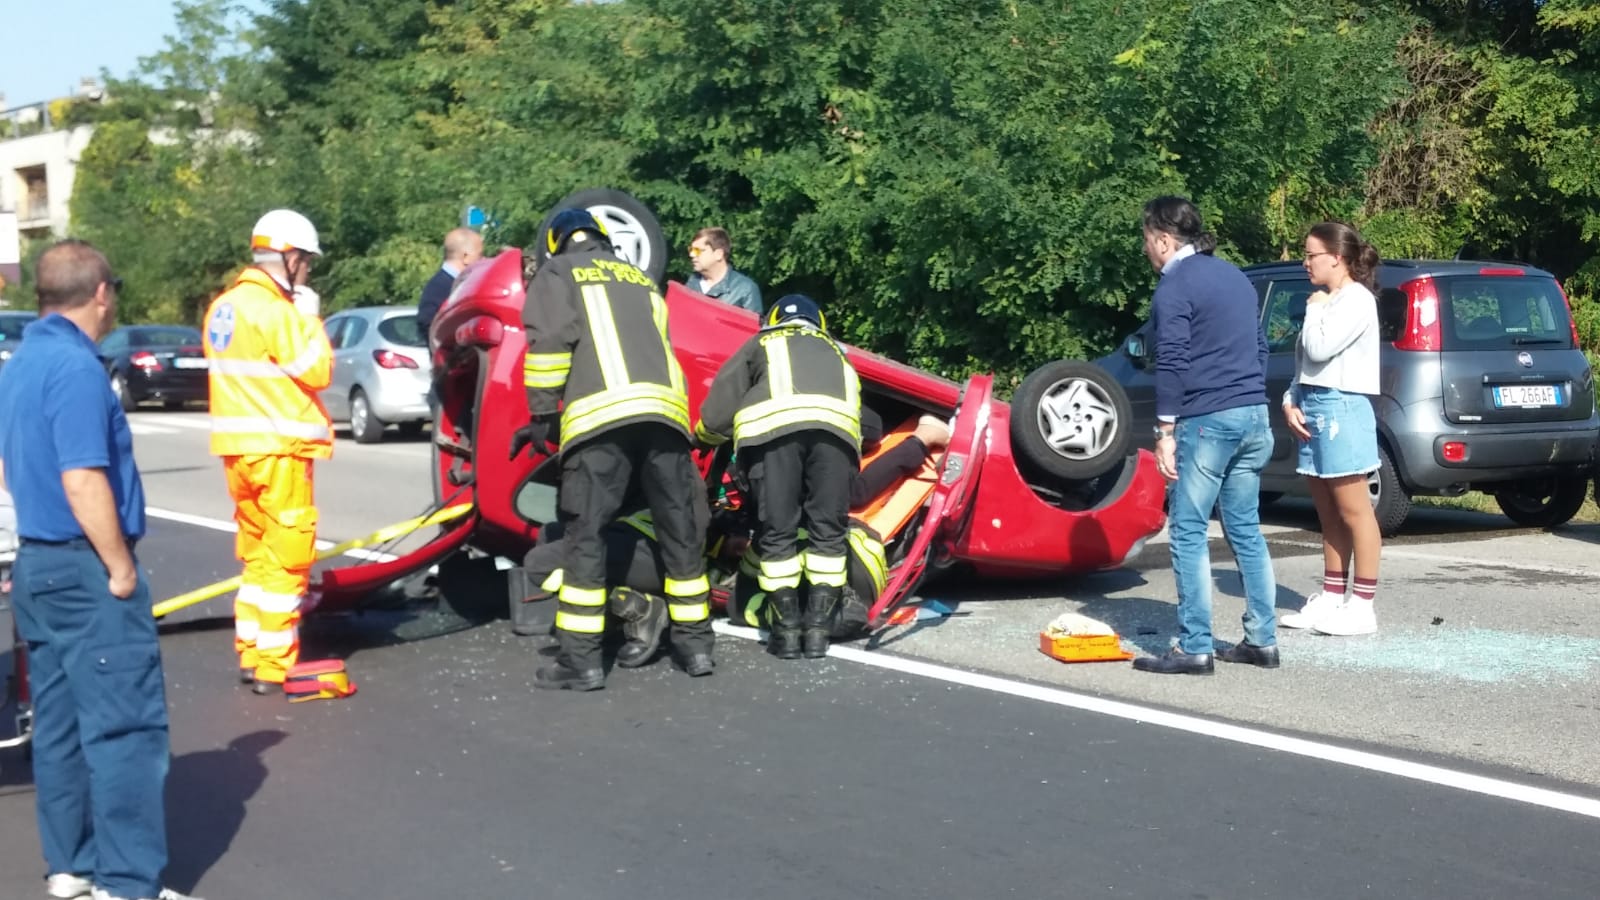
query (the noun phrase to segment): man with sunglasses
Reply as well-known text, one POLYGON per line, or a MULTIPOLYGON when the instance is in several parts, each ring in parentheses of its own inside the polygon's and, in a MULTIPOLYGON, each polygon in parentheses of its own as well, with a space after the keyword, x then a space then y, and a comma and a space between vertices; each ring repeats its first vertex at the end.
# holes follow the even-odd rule
POLYGON ((731 243, 727 232, 721 228, 704 228, 696 234, 688 250, 694 273, 685 284, 689 289, 760 315, 763 310, 761 291, 755 281, 732 267, 730 259, 731 243))
POLYGON ((242 582, 235 599, 235 647, 239 657, 239 678, 258 695, 278 695, 299 654, 298 623, 313 564, 319 514, 313 500, 313 463, 332 456, 332 426, 318 393, 330 384, 333 359, 315 293, 307 285, 312 263, 321 252, 317 232, 305 215, 281 208, 262 215, 252 232, 253 265, 243 270, 232 286, 213 301, 205 316, 204 347, 210 369, 211 454, 222 458, 238 527, 236 552, 243 565, 242 582))
POLYGON ((54 898, 179 898, 160 884, 168 858, 163 790, 169 762, 168 719, 161 657, 148 584, 140 572, 133 548, 145 530, 145 501, 127 420, 108 383, 95 343, 114 326, 120 285, 103 254, 85 242, 66 240, 47 249, 37 264, 38 319, 24 330, 24 339, 0 375, 0 480, 14 496, 20 542, 13 574, 12 601, 18 631, 26 643, 34 711, 33 770, 40 841, 46 866, 45 895, 54 898))

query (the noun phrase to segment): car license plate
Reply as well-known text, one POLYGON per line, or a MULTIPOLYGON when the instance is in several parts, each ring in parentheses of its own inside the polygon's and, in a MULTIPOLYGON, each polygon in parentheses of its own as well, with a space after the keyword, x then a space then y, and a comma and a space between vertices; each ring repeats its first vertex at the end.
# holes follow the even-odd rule
POLYGON ((174 368, 185 369, 203 369, 208 368, 208 361, 204 358, 178 358, 174 360, 174 368))
POLYGON ((1493 387, 1494 404, 1497 408, 1516 407, 1543 407, 1560 405, 1561 401, 1559 385, 1512 385, 1493 387))

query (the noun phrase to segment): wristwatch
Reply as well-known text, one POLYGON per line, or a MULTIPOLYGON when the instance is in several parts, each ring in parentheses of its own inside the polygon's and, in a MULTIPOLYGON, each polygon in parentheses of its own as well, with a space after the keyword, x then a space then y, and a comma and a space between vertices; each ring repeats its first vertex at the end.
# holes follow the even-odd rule
POLYGON ((1159 425, 1153 426, 1153 436, 1158 440, 1168 437, 1173 437, 1174 433, 1172 429, 1166 429, 1159 425))

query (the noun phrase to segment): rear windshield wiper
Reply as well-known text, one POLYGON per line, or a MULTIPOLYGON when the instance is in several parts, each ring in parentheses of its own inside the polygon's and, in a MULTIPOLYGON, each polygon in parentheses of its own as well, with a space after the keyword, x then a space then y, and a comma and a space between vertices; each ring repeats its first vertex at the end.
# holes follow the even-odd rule
POLYGON ((1545 345, 1566 344, 1569 339, 1561 338, 1544 338, 1518 337, 1513 340, 1514 344, 1518 346, 1545 345))

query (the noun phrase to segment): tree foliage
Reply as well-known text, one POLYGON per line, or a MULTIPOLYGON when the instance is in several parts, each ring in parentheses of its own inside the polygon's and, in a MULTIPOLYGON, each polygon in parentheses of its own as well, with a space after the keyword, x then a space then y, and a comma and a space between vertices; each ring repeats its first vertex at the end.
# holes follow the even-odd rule
MULTIPOLYGON (((437 242, 469 202, 491 211, 490 244, 526 245, 550 204, 579 187, 610 185, 636 193, 656 210, 676 248, 701 226, 720 223, 733 233, 735 262, 771 294, 800 289, 819 297, 848 340, 954 375, 987 368, 1013 377, 1049 358, 1103 353, 1144 313, 1155 276, 1139 250, 1139 208, 1148 197, 1174 191, 1197 199, 1228 255, 1241 263, 1292 255, 1308 225, 1326 217, 1356 221, 1389 256, 1486 253, 1546 264, 1586 295, 1600 285, 1600 171, 1594 148, 1600 20, 1584 0, 1287 0, 1242 4, 1225 0, 730 0, 709 6, 693 0, 463 0, 381 5, 348 0, 278 0, 248 23, 224 0, 180 4, 179 33, 133 84, 119 84, 80 171, 74 226, 105 246, 129 277, 129 304, 139 316, 188 320, 241 262, 252 218, 274 205, 300 208, 320 225, 327 257, 316 278, 328 307, 412 301, 437 258, 437 242)), ((674 257, 670 275, 687 275, 687 260, 674 257)))

